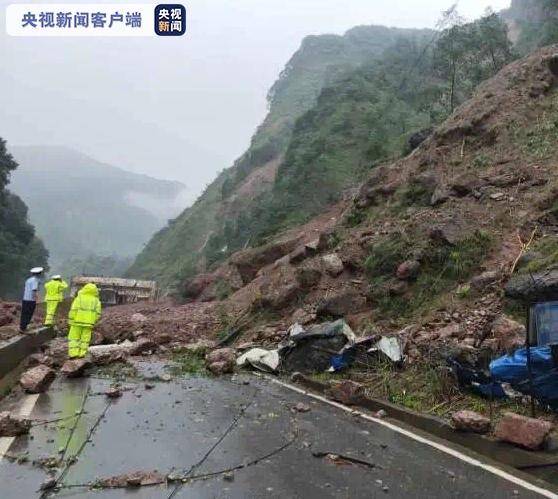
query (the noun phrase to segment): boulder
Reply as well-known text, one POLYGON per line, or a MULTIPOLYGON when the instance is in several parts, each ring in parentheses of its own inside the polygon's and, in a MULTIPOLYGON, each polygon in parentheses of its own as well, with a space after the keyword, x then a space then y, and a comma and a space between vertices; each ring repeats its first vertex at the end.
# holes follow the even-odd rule
POLYGON ((487 288, 494 285, 499 282, 501 276, 500 272, 496 271, 486 271, 481 274, 476 276, 471 279, 470 284, 471 288, 477 291, 482 291, 487 288))
POLYGON ((13 415, 8 412, 0 412, 0 437, 14 437, 30 433, 29 432, 31 427, 31 420, 23 417, 13 415))
POLYGON ((357 208, 361 209, 378 204, 378 203, 382 196, 381 191, 377 188, 386 180, 388 168, 384 167, 378 167, 373 170, 367 180, 361 186, 358 193, 355 198, 355 204, 357 208))
POLYGON ((316 315, 301 308, 298 308, 292 315, 292 321, 295 323, 299 323, 303 325, 313 322, 316 318, 316 315))
POLYGON ((52 369, 45 365, 39 365, 24 372, 20 379, 20 383, 23 389, 28 393, 41 393, 47 390, 49 386, 55 377, 55 373, 52 369))
POLYGON ((267 286, 262 289, 262 295, 257 301, 259 306, 273 310, 281 310, 287 307, 296 300, 300 293, 301 287, 298 282, 291 282, 278 285, 277 287, 267 286))
POLYGON ((553 300, 558 294, 558 269, 554 269, 539 273, 533 274, 520 274, 513 277, 508 283, 505 288, 506 295, 511 298, 523 300, 538 301, 553 300))
POLYGON ((482 186, 482 182, 480 178, 473 174, 469 173, 465 173, 455 178, 450 185, 451 189, 456 196, 461 197, 467 196, 477 189, 482 186))
POLYGON ((199 297, 202 293, 209 285, 213 283, 215 276, 212 274, 199 274, 189 279, 184 282, 183 289, 183 293, 185 298, 195 299, 199 297))
POLYGON ((52 361, 48 364, 54 367, 61 367, 68 357, 68 347, 67 340, 62 338, 56 338, 50 342, 48 348, 47 353, 51 360, 52 361))
POLYGON ((322 275, 319 269, 306 266, 304 267, 296 268, 295 276, 302 289, 306 289, 311 288, 315 286, 320 282, 322 275))
POLYGON ((118 362, 124 362, 129 354, 127 349, 121 348, 117 348, 115 349, 105 349, 97 351, 90 349, 90 353, 92 361, 95 365, 106 365, 118 362))
POLYGON ((326 271, 331 277, 336 277, 343 272, 344 266, 342 261, 337 254, 332 253, 322 257, 322 261, 326 271))
POLYGON ((301 262, 307 258, 308 256, 308 250, 305 246, 301 246, 293 251, 289 256, 289 260, 291 264, 297 264, 301 262))
POLYGON ((498 423, 495 430, 495 436, 500 440, 512 443, 531 450, 535 450, 541 448, 546 439, 553 427, 552 423, 538 419, 528 417, 509 412, 506 412, 498 423))
POLYGON ((121 397, 122 395, 122 390, 118 387, 111 387, 105 392, 105 396, 110 399, 116 399, 121 397))
POLYGON ((206 364, 211 372, 216 375, 220 375, 233 372, 236 362, 236 357, 235 350, 231 348, 223 348, 214 350, 206 356, 206 364))
POLYGON ((316 313, 318 317, 329 317, 340 318, 352 313, 355 313, 362 310, 366 304, 366 299, 356 291, 349 289, 338 293, 324 299, 318 306, 316 313))
POLYGON ((37 353, 30 355, 27 359, 27 366, 30 368, 42 364, 52 367, 50 357, 42 353, 37 353))
POLYGON ((484 434, 490 432, 490 419, 476 412, 468 410, 463 410, 452 413, 451 417, 453 425, 456 430, 484 434))
POLYGON ((62 374, 69 378, 73 378, 82 377, 86 369, 92 365, 92 363, 90 360, 82 358, 83 359, 77 359, 67 360, 63 365, 61 369, 62 374))
POLYGON ((515 321, 504 315, 500 315, 493 321, 491 329, 491 338, 496 340, 498 351, 507 351, 509 352, 521 347, 525 344, 526 334, 525 326, 515 321))
POLYGON ((396 273, 396 277, 401 280, 406 281, 415 279, 417 277, 420 270, 420 263, 415 260, 409 260, 400 264, 397 269, 396 273))
POLYGON ((327 396, 345 405, 352 405, 357 404, 361 401, 365 394, 363 385, 354 381, 348 380, 343 380, 341 381, 332 381, 329 388, 326 392, 327 396))
POLYGON ((457 224, 451 223, 439 225, 432 227, 429 231, 429 235, 430 239, 436 242, 452 246, 456 245, 464 237, 463 232, 461 228, 457 224))
POLYGON ((98 480, 93 484, 97 487, 102 488, 122 488, 148 486, 160 484, 165 482, 166 477, 157 471, 137 471, 98 480))
POLYGON ((236 268, 242 280, 243 284, 247 284, 255 279, 259 270, 264 267, 275 262, 281 258, 287 255, 295 249, 299 243, 300 237, 271 243, 261 247, 253 248, 237 253, 232 257, 231 262, 236 268))
POLYGON ((449 198, 449 192, 446 187, 441 186, 437 186, 434 191, 431 198, 430 203, 433 207, 441 205, 446 202, 449 198))
POLYGON ((288 254, 284 256, 275 261, 273 265, 273 268, 276 268, 286 266, 290 264, 290 254, 288 254))

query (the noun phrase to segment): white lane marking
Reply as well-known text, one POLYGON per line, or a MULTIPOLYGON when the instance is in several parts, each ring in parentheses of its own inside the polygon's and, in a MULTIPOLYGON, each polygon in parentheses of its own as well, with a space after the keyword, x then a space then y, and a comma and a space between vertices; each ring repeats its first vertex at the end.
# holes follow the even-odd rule
POLYGON ((449 447, 414 433, 408 430, 381 419, 375 418, 359 411, 343 405, 316 394, 307 391, 290 384, 266 375, 261 375, 265 378, 284 387, 315 399, 343 410, 352 414, 357 414, 364 419, 374 422, 421 443, 428 445, 465 462, 473 466, 479 467, 497 476, 524 488, 549 498, 558 499, 558 494, 528 482, 494 466, 482 462, 478 460, 449 447))
MULTIPOLYGON (((19 408, 17 412, 18 415, 24 417, 29 417, 31 414, 40 395, 41 394, 34 394, 26 396, 19 408)), ((5 455, 9 450, 14 441, 15 441, 16 437, 0 437, 0 460, 2 460, 5 455)))

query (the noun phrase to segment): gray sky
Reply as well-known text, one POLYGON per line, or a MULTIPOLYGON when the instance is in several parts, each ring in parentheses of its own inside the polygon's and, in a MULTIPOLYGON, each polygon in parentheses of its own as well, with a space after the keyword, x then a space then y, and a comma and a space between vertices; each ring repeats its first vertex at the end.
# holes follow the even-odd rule
MULTIPOLYGON (((186 2, 189 18, 188 33, 182 38, 18 38, 5 35, 4 7, 14 1, 0 0, 0 135, 13 144, 54 144, 72 147, 103 161, 137 172, 184 182, 188 187, 187 202, 193 200, 221 169, 229 166, 247 148, 252 133, 266 113, 266 92, 301 41, 307 34, 342 33, 355 25, 374 24, 402 27, 434 27, 441 11, 449 7, 452 0, 246 0, 190 0, 186 2)), ((470 19, 480 16, 489 5, 496 10, 509 7, 509 0, 460 0, 460 13, 470 19)))

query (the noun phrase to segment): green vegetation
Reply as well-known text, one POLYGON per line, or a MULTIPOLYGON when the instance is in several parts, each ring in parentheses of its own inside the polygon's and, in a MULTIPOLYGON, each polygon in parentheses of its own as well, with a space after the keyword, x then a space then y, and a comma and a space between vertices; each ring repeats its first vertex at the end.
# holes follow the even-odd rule
POLYGON ((459 388, 454 378, 443 361, 431 358, 429 362, 415 363, 402 370, 389 363, 379 361, 375 363, 373 369, 361 370, 356 370, 350 374, 350 378, 365 384, 367 396, 384 399, 412 410, 441 417, 449 417, 452 412, 465 409, 474 410, 484 415, 497 418, 506 411, 512 411, 520 414, 529 415, 529 406, 519 401, 507 400, 494 400, 491 405, 489 400, 467 392, 459 388))
POLYGON ((35 228, 28 222, 27 213, 27 207, 21 199, 7 190, 11 173, 16 169, 18 165, 12 156, 7 152, 5 141, 0 138, 0 298, 18 298, 25 278, 30 268, 36 266, 42 266, 47 267, 48 253, 41 242, 35 235, 35 228))
POLYGON ((516 22, 519 28, 520 34, 517 44, 517 49, 523 54, 528 53, 536 48, 553 44, 558 42, 558 2, 555 0, 525 0, 521 2, 513 2, 508 16, 516 22))
MULTIPOLYGON (((475 23, 464 23, 453 9, 444 16, 440 32, 363 27, 355 28, 342 37, 328 35, 307 38, 288 64, 269 94, 270 112, 254 136, 249 150, 228 170, 221 173, 195 204, 155 236, 136 260, 127 275, 155 277, 168 285, 215 265, 239 249, 264 243, 279 232, 304 222, 340 200, 346 190, 357 185, 380 163, 390 161, 409 152, 408 139, 416 132, 427 129, 445 119, 455 106, 464 101, 481 81, 493 75, 513 57, 504 21, 491 12, 475 23), (251 195, 239 194, 238 189, 254 169, 279 165, 272 189, 258 189, 251 195)), ((429 191, 419 185, 411 185, 402 198, 407 205, 426 204, 429 191)), ((355 225, 366 219, 367 213, 357 213, 348 220, 349 225, 355 225)))
POLYGON ((439 76, 446 82, 447 87, 446 102, 451 113, 458 104, 471 95, 472 91, 479 83, 493 75, 513 59, 513 55, 506 25, 498 15, 489 10, 479 21, 472 23, 465 23, 456 10, 455 5, 444 14, 440 24, 443 28, 434 53, 434 66, 439 76))
POLYGON ((171 373, 178 375, 186 375, 207 376, 208 372, 205 366, 204 353, 180 352, 173 353, 172 359, 174 364, 171 368, 171 373))
POLYGON ((404 318, 432 307, 441 294, 470 276, 482 261, 492 246, 493 240, 485 232, 478 231, 452 245, 429 242, 420 243, 418 238, 411 238, 399 233, 392 234, 373 246, 364 266, 370 280, 370 294, 383 318, 404 318), (420 271, 415 281, 409 284, 409 289, 394 293, 393 288, 395 272, 399 264, 406 260, 416 258, 420 263, 420 271))
MULTIPOLYGON (((530 256, 528 263, 523 267, 518 270, 521 272, 530 272, 534 273, 543 270, 558 269, 558 236, 549 235, 538 240, 533 246, 529 254, 530 256)), ((558 213, 558 207, 556 204, 555 208, 558 213)))
MULTIPOLYGON (((314 106, 324 87, 330 86, 365 63, 369 65, 382 57, 384 51, 401 37, 412 39, 422 46, 424 40, 432 36, 430 31, 392 29, 375 26, 362 26, 348 31, 344 36, 328 35, 307 37, 288 63, 268 95, 270 109, 268 115, 253 137, 250 148, 230 169, 223 171, 194 204, 154 236, 127 272, 129 276, 158 278, 163 285, 172 286, 189 276, 223 259, 233 251, 248 243, 253 245, 256 240, 252 227, 254 220, 259 219, 258 207, 268 194, 235 198, 234 194, 244 179, 255 169, 266 165, 271 160, 279 161, 288 148, 297 119, 314 106)), ((338 180, 337 187, 328 190, 326 197, 337 196, 336 188, 347 185, 352 172, 343 172, 338 176, 332 171, 332 177, 338 180)), ((268 232, 266 226, 267 208, 262 210, 262 223, 256 227, 258 234, 268 232)), ((362 136, 367 131, 354 131, 362 136)), ((362 165, 355 168, 362 174, 362 165)), ((351 110, 343 110, 344 117, 351 110)), ((336 169, 332 162, 329 170, 336 169)), ((350 185, 359 180, 355 177, 350 185)), ((350 153, 346 148, 347 160, 350 153)))

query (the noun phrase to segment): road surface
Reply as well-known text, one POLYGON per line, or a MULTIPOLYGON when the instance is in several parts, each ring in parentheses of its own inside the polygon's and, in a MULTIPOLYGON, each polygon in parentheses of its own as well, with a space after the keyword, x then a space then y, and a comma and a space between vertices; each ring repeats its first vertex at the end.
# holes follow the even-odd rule
POLYGON ((457 451, 453 453, 422 436, 392 427, 389 422, 371 421, 268 380, 245 376, 229 378, 176 378, 169 382, 156 382, 153 389, 147 389, 144 382, 125 383, 123 396, 111 402, 104 394, 112 381, 93 377, 74 380, 58 379, 47 393, 19 401, 34 419, 43 421, 62 420, 33 427, 30 436, 16 438, 0 463, 0 497, 4 499, 40 497, 39 487, 48 476, 44 468, 33 464, 33 460, 56 455, 69 443, 65 457, 78 456, 67 469, 61 481, 62 488, 46 497, 67 498, 234 498, 404 498, 470 498, 474 497, 507 498, 557 497, 540 482, 525 483, 523 479, 478 463, 457 451), (98 479, 130 472, 153 470, 163 473, 186 474, 192 478, 188 483, 159 485, 134 489, 91 489, 84 486, 98 479), (326 454, 350 456, 370 465, 340 460, 326 454), (243 465, 248 466, 228 473, 218 473, 208 478, 195 478, 243 465), (310 407, 309 412, 298 412, 294 408, 300 401, 310 407), (86 393, 83 415, 77 418, 86 393), (27 456, 19 463, 13 460, 15 456, 27 456))

